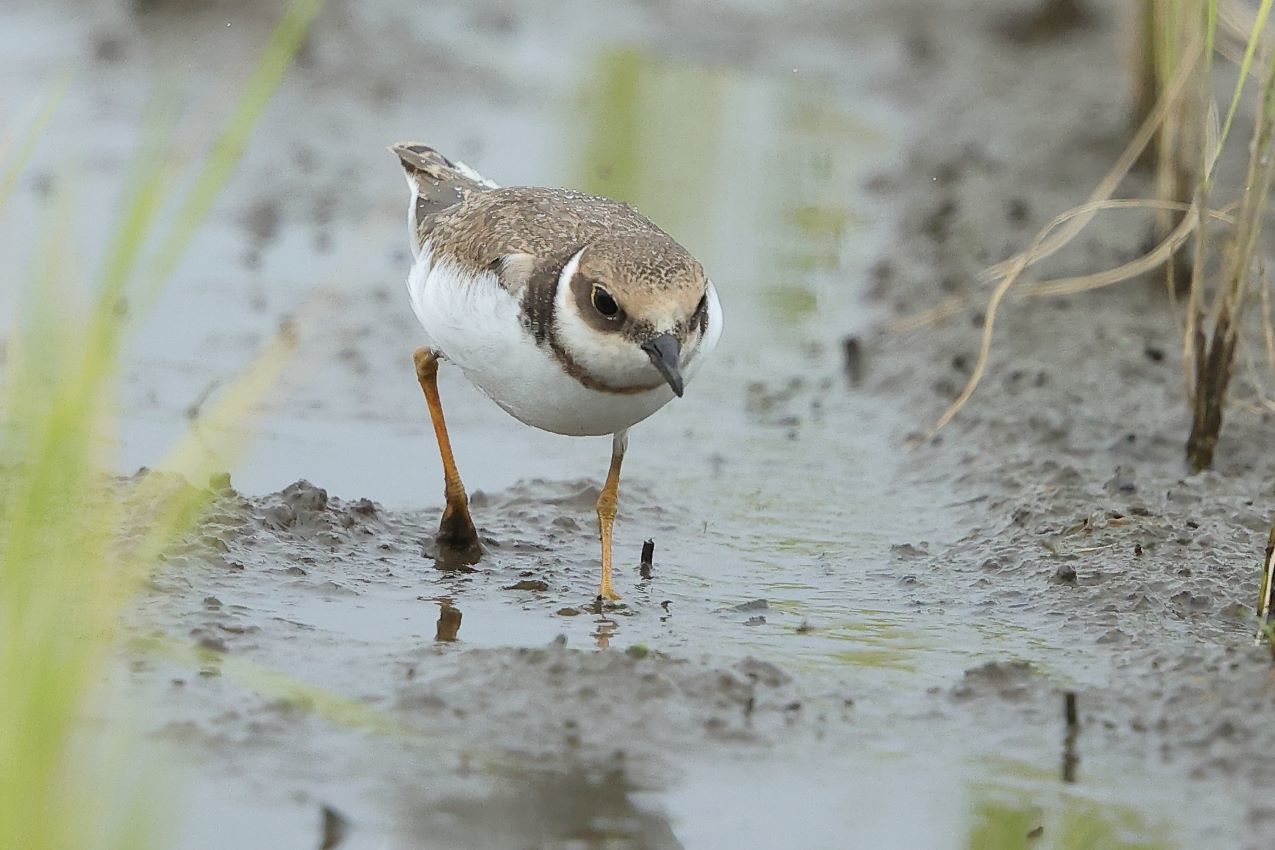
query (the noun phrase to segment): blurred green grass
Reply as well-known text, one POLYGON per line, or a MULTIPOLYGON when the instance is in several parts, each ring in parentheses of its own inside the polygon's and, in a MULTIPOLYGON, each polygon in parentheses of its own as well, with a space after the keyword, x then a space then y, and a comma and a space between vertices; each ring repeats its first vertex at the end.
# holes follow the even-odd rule
MULTIPOLYGON (((99 684, 115 647, 118 619, 159 557, 191 528, 213 495, 206 487, 174 486, 171 476, 147 476, 128 484, 111 480, 111 440, 117 414, 116 388, 126 334, 171 276, 248 143, 254 125, 272 97, 323 1, 294 0, 274 31, 237 104, 161 238, 157 236, 169 186, 168 125, 161 110, 154 117, 124 190, 114 234, 87 305, 78 309, 76 270, 66 259, 74 221, 69 193, 57 192, 29 275, 21 282, 23 300, 7 351, 0 423, 0 729, 0 847, 45 850, 156 847, 156 801, 148 799, 146 775, 153 770, 111 730, 85 724, 103 695, 99 684)), ((252 363, 203 418, 211 433, 233 433, 225 426, 242 423, 282 366, 293 343, 285 332, 252 363)), ((64 82, 18 144, 0 151, 0 204, 5 200, 39 142, 65 87, 64 82)), ((205 482, 235 445, 208 453, 191 438, 181 441, 161 465, 195 482, 205 482)))

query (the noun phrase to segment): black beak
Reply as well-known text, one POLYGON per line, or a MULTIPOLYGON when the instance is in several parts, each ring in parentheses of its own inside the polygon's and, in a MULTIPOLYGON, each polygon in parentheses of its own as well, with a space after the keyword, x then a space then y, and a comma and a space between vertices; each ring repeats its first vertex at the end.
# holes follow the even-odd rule
POLYGON ((684 388, 679 366, 680 350, 680 344, 674 335, 663 333, 640 345, 650 358, 653 364, 667 382, 677 396, 682 397, 684 388))

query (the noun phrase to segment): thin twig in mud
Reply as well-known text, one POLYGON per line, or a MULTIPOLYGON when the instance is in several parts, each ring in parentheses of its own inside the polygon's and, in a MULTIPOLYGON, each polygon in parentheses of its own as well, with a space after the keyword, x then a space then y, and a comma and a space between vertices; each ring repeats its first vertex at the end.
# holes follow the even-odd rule
POLYGON ((1079 730, 1077 699, 1075 692, 1069 691, 1064 693, 1064 710, 1065 730, 1062 763, 1061 777, 1064 783, 1074 783, 1076 779, 1076 769, 1080 760, 1076 750, 1079 730))
POLYGON ((327 805, 321 805, 321 841, 319 850, 334 850, 344 841, 348 831, 349 821, 338 811, 327 805))
POLYGON ((846 337, 842 340, 843 356, 843 371, 852 387, 857 387, 861 385, 863 378, 863 349, 862 344, 858 336, 852 335, 846 337))

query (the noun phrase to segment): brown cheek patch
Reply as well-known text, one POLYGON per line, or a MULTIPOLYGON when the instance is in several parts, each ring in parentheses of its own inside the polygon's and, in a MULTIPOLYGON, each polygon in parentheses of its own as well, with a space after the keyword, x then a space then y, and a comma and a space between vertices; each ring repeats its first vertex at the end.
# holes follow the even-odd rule
MULTIPOLYGON (((555 306, 555 295, 558 277, 565 260, 557 263, 540 265, 529 279, 524 293, 522 314, 524 325, 539 345, 547 345, 565 372, 585 386, 600 392, 622 395, 646 392, 662 386, 664 382, 657 380, 636 386, 614 387, 589 375, 583 367, 575 361, 557 339, 554 326, 555 306)), ((572 281, 572 293, 582 316, 588 317, 592 314, 606 324, 605 330, 620 331, 627 322, 610 323, 596 313, 591 302, 592 282, 572 281)))
POLYGON ((522 316, 524 325, 531 334, 537 344, 543 344, 550 340, 554 321, 556 281, 562 264, 554 262, 547 262, 537 266, 528 277, 522 297, 522 316))

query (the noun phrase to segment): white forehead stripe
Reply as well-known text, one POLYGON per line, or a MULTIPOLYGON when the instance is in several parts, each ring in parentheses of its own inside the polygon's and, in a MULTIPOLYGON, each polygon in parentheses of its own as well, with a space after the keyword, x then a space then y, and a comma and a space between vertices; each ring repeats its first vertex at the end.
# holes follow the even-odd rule
POLYGON ((579 263, 585 247, 581 247, 569 260, 564 266, 558 278, 555 296, 556 305, 560 308, 565 305, 570 283, 578 269, 579 263))

